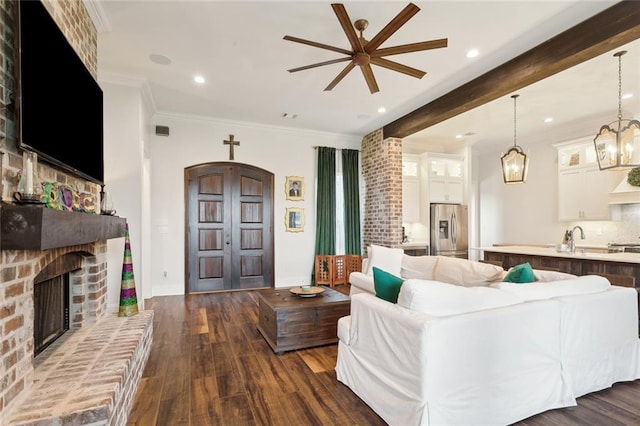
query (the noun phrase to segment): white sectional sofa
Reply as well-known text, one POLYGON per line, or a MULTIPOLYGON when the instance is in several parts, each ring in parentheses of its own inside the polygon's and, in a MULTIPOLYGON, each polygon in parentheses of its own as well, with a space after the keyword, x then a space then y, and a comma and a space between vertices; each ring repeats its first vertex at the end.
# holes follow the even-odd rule
MULTIPOLYGON (((372 268, 375 266, 403 279, 418 279, 439 281, 464 286, 486 286, 501 282, 507 272, 500 266, 457 258, 441 256, 410 256, 402 253, 401 249, 391 249, 383 247, 372 246, 369 252, 370 256, 363 259, 362 272, 352 272, 349 277, 350 289, 350 296, 363 292, 375 294, 372 268)), ((552 271, 534 270, 536 281, 556 281, 576 277, 575 275, 552 271)))
MULTIPOLYGON (((340 319, 338 325, 338 358, 336 368, 337 377, 391 425, 506 425, 550 409, 576 405, 576 397, 608 387, 617 382, 640 379, 640 340, 638 336, 636 289, 611 286, 607 279, 597 276, 576 277, 568 274, 557 275, 558 280, 525 284, 502 283, 498 278, 504 275, 497 266, 493 270, 497 276, 490 276, 493 266, 469 261, 459 270, 446 271, 454 264, 445 261, 437 270, 441 259, 402 259, 401 275, 406 278, 401 287, 397 303, 391 303, 376 297, 371 278, 365 272, 352 274, 351 315, 340 319), (454 281, 464 279, 473 286, 436 281, 436 277, 454 281), (411 268, 420 262, 431 270, 411 268), (432 278, 408 278, 417 274, 432 278)), ((551 278, 555 273, 538 273, 540 278, 551 278)), ((392 269, 398 265, 391 262, 386 267, 392 269)))

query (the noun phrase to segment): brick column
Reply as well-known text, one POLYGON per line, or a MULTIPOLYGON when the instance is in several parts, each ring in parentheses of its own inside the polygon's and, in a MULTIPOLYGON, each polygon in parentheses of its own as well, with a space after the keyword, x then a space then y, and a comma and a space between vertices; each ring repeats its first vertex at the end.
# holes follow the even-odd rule
POLYGON ((362 148, 362 171, 365 184, 365 200, 363 238, 364 248, 371 244, 376 244, 391 247, 400 246, 402 241, 402 140, 391 138, 383 140, 382 128, 363 137, 362 148))

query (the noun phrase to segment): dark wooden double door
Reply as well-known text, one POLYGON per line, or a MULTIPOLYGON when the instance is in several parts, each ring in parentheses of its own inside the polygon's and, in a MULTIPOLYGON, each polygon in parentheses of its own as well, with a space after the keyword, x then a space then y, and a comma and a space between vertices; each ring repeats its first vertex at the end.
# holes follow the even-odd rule
POLYGON ((273 174, 256 167, 235 163, 224 162, 197 165, 185 169, 186 217, 186 292, 191 293, 272 287, 274 282, 273 227, 273 174))

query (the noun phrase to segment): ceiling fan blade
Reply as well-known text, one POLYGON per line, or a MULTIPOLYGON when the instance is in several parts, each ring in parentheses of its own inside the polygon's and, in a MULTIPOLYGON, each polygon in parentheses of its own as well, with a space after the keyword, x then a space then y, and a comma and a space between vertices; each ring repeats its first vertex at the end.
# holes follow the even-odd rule
POLYGON ((373 64, 395 71, 415 77, 421 79, 426 73, 426 72, 404 65, 382 58, 371 58, 370 62, 373 64))
POLYGON ((287 35, 282 38, 285 40, 291 41, 320 48, 329 50, 348 55, 352 55, 354 52, 344 49, 324 44, 303 39, 287 35))
POLYGON ((417 6, 412 3, 410 3, 379 32, 372 40, 368 42, 365 48, 365 52, 369 54, 374 51, 420 10, 417 6))
POLYGON ((422 42, 407 44, 392 47, 377 49, 369 55, 372 57, 380 57, 414 52, 447 47, 448 43, 448 39, 444 38, 445 39, 440 39, 422 42))
POLYGON ((353 62, 350 62, 338 75, 324 90, 325 91, 329 91, 331 90, 346 76, 355 66, 353 62))
POLYGON ((308 65, 287 70, 291 73, 322 66, 351 60, 350 56, 345 58, 341 58, 322 62, 308 65))
POLYGON ((345 8, 343 4, 335 3, 331 5, 351 45, 354 52, 364 52, 364 50, 349 17, 345 8))
POLYGON ((369 64, 365 64, 360 66, 361 69, 368 86, 371 93, 372 94, 378 92, 379 90, 376 80, 370 65, 369 64))

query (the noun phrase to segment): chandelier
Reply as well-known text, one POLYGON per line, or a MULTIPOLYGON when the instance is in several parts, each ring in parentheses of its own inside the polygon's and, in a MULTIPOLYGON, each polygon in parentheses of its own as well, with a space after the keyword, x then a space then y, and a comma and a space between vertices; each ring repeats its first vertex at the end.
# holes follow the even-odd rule
POLYGON ((510 97, 514 99, 514 144, 507 152, 502 154, 501 159, 502 168, 504 183, 508 184, 519 183, 523 183, 526 181, 528 170, 528 163, 529 159, 521 147, 517 145, 516 118, 516 100, 519 95, 515 94, 510 97))
POLYGON ((594 145, 600 170, 620 170, 632 168, 640 166, 640 121, 636 120, 622 119, 622 71, 621 58, 627 51, 618 51, 613 56, 618 58, 618 111, 617 120, 607 125, 602 126, 594 139, 594 145))

